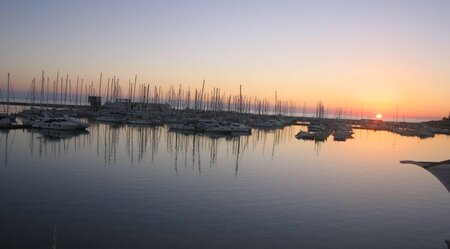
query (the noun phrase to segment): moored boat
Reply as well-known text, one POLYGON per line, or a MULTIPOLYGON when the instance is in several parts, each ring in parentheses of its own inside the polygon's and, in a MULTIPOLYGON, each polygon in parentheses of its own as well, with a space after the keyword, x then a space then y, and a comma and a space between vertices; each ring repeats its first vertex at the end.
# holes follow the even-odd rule
POLYGON ((333 133, 333 137, 335 141, 345 141, 348 139, 353 138, 353 133, 354 133, 351 127, 352 126, 344 125, 346 124, 342 124, 337 126, 333 133))
POLYGON ((169 125, 169 127, 171 130, 175 130, 190 131, 194 131, 196 130, 194 124, 190 123, 173 123, 169 125))
POLYGON ((317 134, 318 133, 313 132, 309 132, 301 130, 294 136, 298 139, 309 140, 314 140, 316 138, 317 134))
POLYGON ((65 118, 59 117, 46 117, 41 119, 40 119, 33 122, 32 127, 35 128, 44 129, 65 130, 72 130, 83 129, 87 128, 86 124, 84 123, 82 124, 78 122, 74 122, 65 118))
POLYGON ((308 131, 311 132, 320 132, 326 129, 326 126, 324 124, 320 123, 313 122, 308 125, 308 131))
POLYGON ((124 118, 119 115, 104 115, 106 116, 102 116, 96 117, 97 122, 98 121, 104 122, 119 123, 123 123, 125 121, 124 118))
POLYGON ((12 124, 10 119, 6 117, 1 119, 0 120, 0 128, 6 128, 10 126, 12 125, 10 124, 12 124))
POLYGON ((347 131, 339 130, 335 130, 333 133, 333 137, 335 141, 346 141, 346 139, 353 138, 351 133, 350 133, 347 131))
POLYGON ((160 125, 162 122, 158 120, 154 119, 144 119, 134 118, 132 119, 128 119, 127 122, 128 124, 137 125, 160 125))
POLYGON ((222 125, 218 123, 213 123, 206 128, 205 132, 216 133, 230 133, 231 131, 231 130, 230 126, 222 125))
POLYGON ((229 125, 230 129, 231 132, 235 132, 250 133, 251 131, 251 127, 248 126, 241 123, 240 123, 234 122, 236 123, 232 123, 229 125))

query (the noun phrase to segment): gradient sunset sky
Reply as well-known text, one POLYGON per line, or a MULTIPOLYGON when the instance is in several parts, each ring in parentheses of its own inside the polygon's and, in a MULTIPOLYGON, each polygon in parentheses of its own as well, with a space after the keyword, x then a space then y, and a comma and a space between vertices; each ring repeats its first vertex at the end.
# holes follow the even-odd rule
POLYGON ((387 118, 398 110, 408 116, 441 118, 450 112, 450 1, 416 1, 412 0, 398 1, 190 1, 39 1, 0 1, 0 88, 5 89, 7 73, 11 73, 15 91, 27 90, 33 77, 39 78, 43 69, 53 82, 57 71, 74 79, 79 75, 87 82, 97 82, 101 71, 105 78, 115 76, 121 78, 122 88, 126 88, 128 80, 138 74, 138 82, 165 87, 172 85, 199 88, 205 78, 207 88, 219 87, 228 93, 238 93, 242 83, 244 94, 272 99, 276 90, 280 98, 312 106, 320 99, 330 110, 337 107, 381 113, 387 118))

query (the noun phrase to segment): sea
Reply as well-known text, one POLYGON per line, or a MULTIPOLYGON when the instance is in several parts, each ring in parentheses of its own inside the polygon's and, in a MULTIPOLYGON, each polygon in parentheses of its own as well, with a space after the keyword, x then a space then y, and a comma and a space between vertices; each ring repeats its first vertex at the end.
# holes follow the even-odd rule
POLYGON ((422 167, 400 163, 401 160, 431 161, 436 162, 450 159, 450 136, 440 135, 427 139, 400 136, 384 131, 355 130, 354 138, 343 142, 333 141, 332 137, 323 142, 297 140, 294 135, 304 126, 294 125, 274 130, 253 129, 252 135, 226 136, 210 134, 173 133, 166 125, 153 127, 109 124, 90 121, 90 127, 84 132, 68 132, 26 129, 0 130, 0 248, 184 248, 274 248, 367 248, 417 248, 442 249, 447 248, 445 240, 450 239, 450 194, 443 181, 422 167))

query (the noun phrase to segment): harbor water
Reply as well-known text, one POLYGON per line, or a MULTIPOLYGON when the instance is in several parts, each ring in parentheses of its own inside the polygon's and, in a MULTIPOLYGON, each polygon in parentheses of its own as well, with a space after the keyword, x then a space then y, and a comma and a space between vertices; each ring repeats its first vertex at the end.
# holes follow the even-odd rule
POLYGON ((450 137, 441 135, 428 139, 404 137, 383 131, 355 130, 354 138, 340 143, 330 139, 322 143, 298 140, 294 137, 301 126, 290 126, 275 130, 254 130, 250 136, 220 136, 208 134, 185 134, 172 132, 166 127, 121 126, 92 122, 87 132, 77 134, 64 132, 39 130, 0 130, 0 248, 259 248, 446 248, 445 240, 450 238, 450 194, 440 181, 426 170, 414 165, 400 164, 400 160, 439 161, 450 159, 450 137))

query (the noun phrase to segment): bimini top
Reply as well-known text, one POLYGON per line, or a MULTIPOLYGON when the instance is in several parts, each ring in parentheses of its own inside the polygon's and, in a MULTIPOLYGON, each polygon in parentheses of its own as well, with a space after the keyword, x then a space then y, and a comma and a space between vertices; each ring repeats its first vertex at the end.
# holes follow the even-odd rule
POLYGON ((450 192, 450 160, 447 160, 439 162, 427 162, 417 161, 403 160, 405 161, 400 161, 400 163, 405 164, 412 164, 417 165, 425 169, 431 173, 444 185, 446 189, 450 192))

